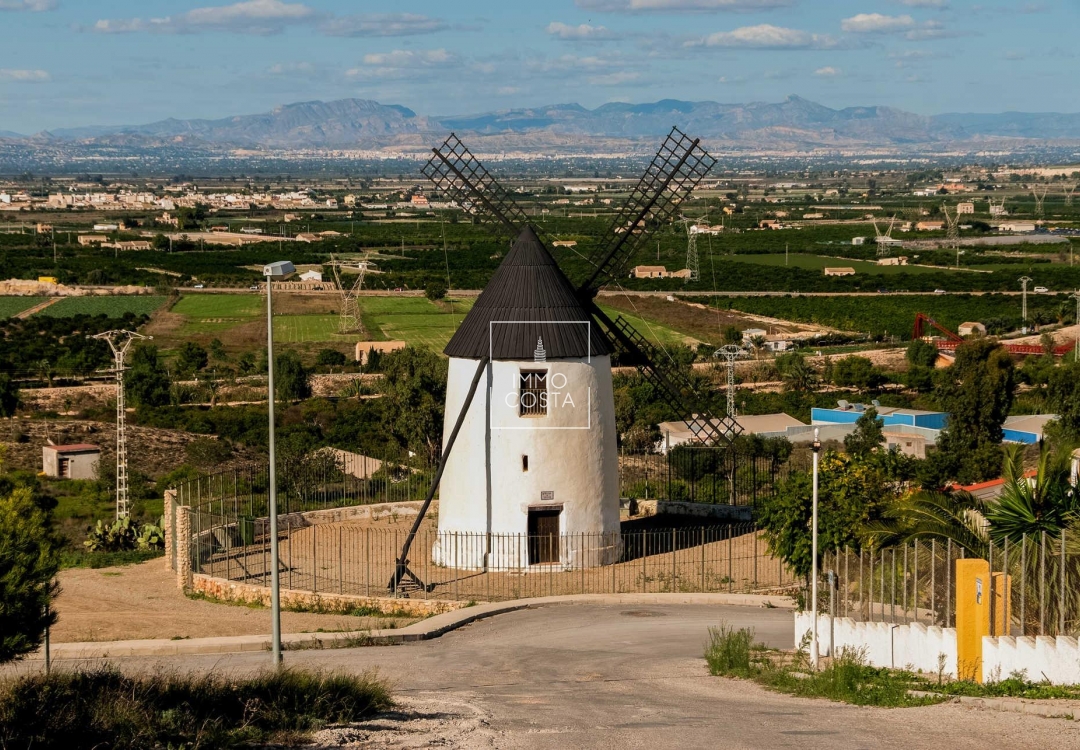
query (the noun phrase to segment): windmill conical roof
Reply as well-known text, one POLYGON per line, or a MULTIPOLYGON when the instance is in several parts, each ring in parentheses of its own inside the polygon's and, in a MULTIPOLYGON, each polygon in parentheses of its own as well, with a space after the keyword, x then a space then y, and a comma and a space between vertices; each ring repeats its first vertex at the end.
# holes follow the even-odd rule
POLYGON ((508 253, 444 350, 449 357, 476 359, 487 356, 497 360, 540 360, 539 341, 547 359, 581 358, 609 354, 610 349, 597 325, 578 299, 572 285, 531 227, 526 227, 519 235, 508 253))

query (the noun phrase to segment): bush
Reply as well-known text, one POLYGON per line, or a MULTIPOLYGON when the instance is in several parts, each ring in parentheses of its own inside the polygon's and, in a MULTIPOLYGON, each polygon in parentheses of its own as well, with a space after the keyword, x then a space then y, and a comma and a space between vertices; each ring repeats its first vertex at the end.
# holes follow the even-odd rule
POLYGON ((90 552, 120 552, 132 550, 148 551, 164 548, 164 533, 160 525, 147 523, 139 526, 133 522, 129 515, 108 525, 99 519, 95 527, 90 528, 84 545, 90 552))
MULTIPOLYGON (((55 578, 59 566, 57 544, 50 533, 48 515, 34 503, 29 489, 22 488, 0 499, 0 663, 16 659, 36 649, 41 643, 45 628, 55 622, 56 616, 49 606, 60 590, 55 578)), ((0 737, 0 747, 9 747, 3 743, 0 737)))
POLYGON ((432 281, 427 284, 425 288, 425 297, 432 301, 438 301, 443 299, 449 291, 445 283, 438 281, 432 281))
POLYGON ((388 687, 371 672, 359 676, 332 675, 284 669, 245 678, 154 673, 132 678, 106 666, 86 672, 57 672, 19 677, 0 686, 0 748, 36 748, 40 750, 99 747, 145 750, 168 747, 239 748, 279 741, 294 743, 296 733, 306 733, 332 723, 354 722, 392 705, 388 687))
POLYGON ((749 676, 751 672, 751 652, 753 648, 754 632, 746 628, 737 629, 722 622, 719 627, 709 627, 709 641, 706 647, 705 656, 711 674, 718 676, 749 676))
POLYGON ((231 458, 233 450, 228 441, 206 437, 199 437, 186 445, 184 449, 186 458, 194 465, 205 468, 214 467, 219 465, 231 458))
POLYGON ((347 360, 345 354, 335 349, 323 348, 317 354, 316 361, 316 365, 323 366, 344 366, 347 360))

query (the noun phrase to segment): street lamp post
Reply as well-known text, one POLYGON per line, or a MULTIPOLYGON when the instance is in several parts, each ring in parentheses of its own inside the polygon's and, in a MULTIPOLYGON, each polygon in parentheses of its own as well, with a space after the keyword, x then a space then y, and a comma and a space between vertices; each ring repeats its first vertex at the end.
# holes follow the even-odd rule
POLYGON ((270 559, 271 568, 272 664, 277 668, 282 662, 281 654, 280 593, 278 535, 275 436, 275 398, 272 308, 272 279, 286 277, 295 271, 294 265, 288 261, 280 261, 264 266, 263 274, 266 279, 267 304, 268 393, 269 493, 270 559))
POLYGON ((819 477, 819 457, 821 446, 818 429, 814 429, 813 454, 812 523, 812 569, 811 592, 812 631, 811 640, 811 666, 816 670, 819 664, 818 615, 818 499, 819 477))

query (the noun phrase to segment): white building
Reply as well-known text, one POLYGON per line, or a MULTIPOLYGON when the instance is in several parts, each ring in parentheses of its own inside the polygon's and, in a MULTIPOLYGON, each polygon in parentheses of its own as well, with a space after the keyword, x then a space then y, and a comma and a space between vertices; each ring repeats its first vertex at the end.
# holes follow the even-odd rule
POLYGON ((299 277, 301 281, 316 282, 323 282, 323 275, 321 271, 309 270, 300 274, 299 277))
POLYGON ((446 445, 479 370, 480 380, 441 479, 437 539, 433 551, 434 563, 464 569, 526 569, 534 564, 581 568, 611 563, 618 559, 619 527, 618 457, 609 346, 575 295, 574 289, 531 228, 525 228, 445 349, 450 358, 443 440, 446 445))
POLYGON ((71 444, 69 445, 46 445, 42 447, 43 459, 43 473, 50 477, 69 479, 97 479, 97 470, 101 454, 101 450, 98 446, 89 444, 71 444))

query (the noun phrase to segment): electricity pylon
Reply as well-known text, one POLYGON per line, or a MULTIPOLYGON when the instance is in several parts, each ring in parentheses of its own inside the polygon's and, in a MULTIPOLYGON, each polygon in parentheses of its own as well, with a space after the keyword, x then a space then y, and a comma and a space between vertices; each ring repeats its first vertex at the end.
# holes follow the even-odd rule
POLYGON ((350 333, 357 332, 363 335, 364 329, 359 307, 358 298, 364 279, 365 273, 369 265, 368 261, 340 261, 332 259, 328 264, 332 267, 335 278, 342 300, 339 321, 339 333, 350 333), (341 278, 341 269, 348 269, 358 273, 351 287, 346 287, 341 278))
POLYGON ((1024 276, 1019 279, 1022 289, 1022 317, 1023 325, 1026 329, 1028 316, 1027 299, 1027 290, 1028 284, 1034 279, 1024 276))
POLYGON ((690 273, 689 280, 698 280, 700 277, 700 271, 699 258, 696 244, 697 240, 697 233, 692 230, 696 223, 684 216, 680 219, 686 229, 688 240, 686 266, 690 273))
POLYGON ((732 418, 736 417, 735 394, 735 361, 742 352, 741 347, 729 344, 722 347, 715 352, 714 356, 721 357, 727 362, 727 415, 732 418))
POLYGON ((126 445, 126 420, 124 375, 126 355, 133 341, 137 339, 148 339, 153 338, 132 331, 124 330, 111 330, 91 336, 90 338, 104 340, 108 343, 114 355, 117 393, 116 398, 116 518, 120 519, 129 516, 128 498, 129 494, 128 481, 128 469, 126 445))
POLYGON ((1044 214, 1043 203, 1047 193, 1049 186, 1044 186, 1040 194, 1037 187, 1032 189, 1032 193, 1035 198, 1035 215, 1041 218, 1044 214))

